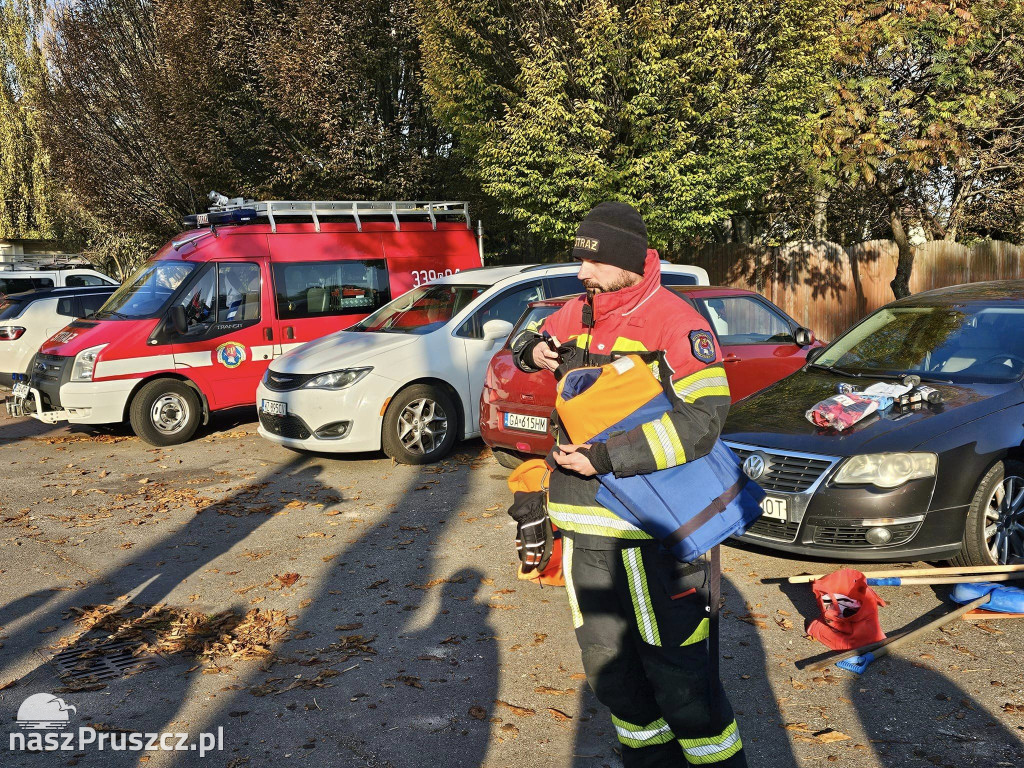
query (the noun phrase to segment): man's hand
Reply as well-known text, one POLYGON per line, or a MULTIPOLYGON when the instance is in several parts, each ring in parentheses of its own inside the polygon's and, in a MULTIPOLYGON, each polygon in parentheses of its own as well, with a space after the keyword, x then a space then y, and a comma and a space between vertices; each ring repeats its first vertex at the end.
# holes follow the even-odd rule
POLYGON ((576 473, 586 477, 594 476, 598 473, 588 457, 582 453, 578 452, 580 448, 590 448, 589 444, 584 445, 567 444, 558 446, 558 450, 554 452, 553 457, 560 467, 576 473))
MULTIPOLYGON (((538 368, 544 370, 555 371, 559 365, 558 358, 558 353, 546 343, 542 342, 534 346, 532 354, 533 364, 538 368)), ((555 348, 561 345, 556 337, 551 337, 551 341, 555 348)))

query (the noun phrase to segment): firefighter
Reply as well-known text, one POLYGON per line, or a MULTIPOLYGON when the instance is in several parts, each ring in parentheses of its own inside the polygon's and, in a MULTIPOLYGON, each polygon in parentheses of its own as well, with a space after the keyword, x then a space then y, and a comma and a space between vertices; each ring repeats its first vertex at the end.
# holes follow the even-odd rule
POLYGON ((598 699, 610 709, 626 768, 697 765, 731 768, 747 765, 737 724, 718 675, 717 615, 718 591, 717 559, 706 556, 692 563, 680 563, 651 536, 597 504, 598 474, 613 472, 618 478, 653 472, 707 455, 717 439, 731 400, 720 350, 708 323, 687 300, 661 286, 659 255, 647 247, 646 227, 640 215, 627 203, 607 202, 596 206, 578 227, 572 257, 581 261, 579 277, 588 291, 549 316, 540 327, 517 335, 512 345, 516 365, 526 372, 559 376, 576 367, 606 364, 622 353, 664 350, 672 381, 673 409, 666 416, 590 445, 571 445, 562 433, 546 460, 551 468, 547 504, 513 505, 522 547, 534 563, 545 563, 552 521, 562 532, 562 562, 571 612, 588 682, 598 699))

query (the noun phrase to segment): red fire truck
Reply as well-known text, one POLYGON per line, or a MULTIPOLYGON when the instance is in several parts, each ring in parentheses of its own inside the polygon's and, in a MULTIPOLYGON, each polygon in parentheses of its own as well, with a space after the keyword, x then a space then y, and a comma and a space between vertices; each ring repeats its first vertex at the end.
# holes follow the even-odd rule
POLYGON ((482 247, 471 226, 467 202, 245 201, 237 198, 212 207, 209 213, 188 217, 185 224, 194 228, 166 244, 115 292, 101 309, 87 320, 76 320, 43 344, 26 379, 16 381, 7 408, 14 415, 29 415, 48 423, 102 424, 129 421, 138 436, 155 446, 187 442, 211 411, 254 404, 256 387, 271 360, 301 344, 348 327, 407 290, 439 277, 482 265, 482 247))

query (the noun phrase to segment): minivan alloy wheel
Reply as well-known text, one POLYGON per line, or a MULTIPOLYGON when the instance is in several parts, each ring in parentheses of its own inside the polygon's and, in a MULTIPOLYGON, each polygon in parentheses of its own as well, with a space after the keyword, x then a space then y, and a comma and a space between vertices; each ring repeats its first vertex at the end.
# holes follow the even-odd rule
POLYGON ((427 398, 419 398, 407 404, 399 416, 397 425, 399 438, 406 449, 415 454, 427 454, 435 450, 438 445, 443 442, 448 432, 448 416, 437 402, 427 398))
POLYGON ((156 399, 151 409, 151 417, 153 425, 162 433, 170 435, 180 431, 189 419, 189 407, 184 398, 175 393, 167 393, 156 399))
POLYGON ((986 507, 985 530, 985 539, 992 558, 998 563, 1009 563, 1016 557, 1024 557, 1024 477, 1009 474, 996 486, 986 507))

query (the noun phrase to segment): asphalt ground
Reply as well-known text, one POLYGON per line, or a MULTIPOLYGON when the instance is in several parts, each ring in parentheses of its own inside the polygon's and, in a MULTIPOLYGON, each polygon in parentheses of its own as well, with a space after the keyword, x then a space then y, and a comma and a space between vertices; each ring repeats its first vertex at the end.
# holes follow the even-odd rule
MULTIPOLYGON (((0 421, 0 766, 281 766, 540 766, 620 767, 614 730, 584 681, 564 591, 517 581, 504 471, 479 441, 461 444, 451 459, 428 468, 395 465, 380 454, 339 457, 290 452, 257 437, 251 409, 219 416, 188 445, 155 450, 122 429, 51 428, 28 419, 0 421), (39 692, 53 694, 69 705, 67 734, 87 725, 113 739, 133 733, 222 733, 223 747, 200 758, 197 751, 113 751, 92 745, 56 754, 8 750, 21 702, 39 692), (83 675, 112 654, 99 651, 111 632, 150 665, 98 681, 83 675), (56 654, 80 654, 59 676, 56 654)), ((842 670, 798 671, 793 662, 825 650, 801 631, 816 610, 809 585, 764 584, 761 580, 838 568, 842 563, 798 561, 741 545, 723 547, 722 677, 736 713, 751 766, 985 766, 1024 765, 1024 620, 960 621, 874 663, 862 677, 842 670)), ((891 632, 950 609, 945 588, 883 588, 882 626, 891 632)))

